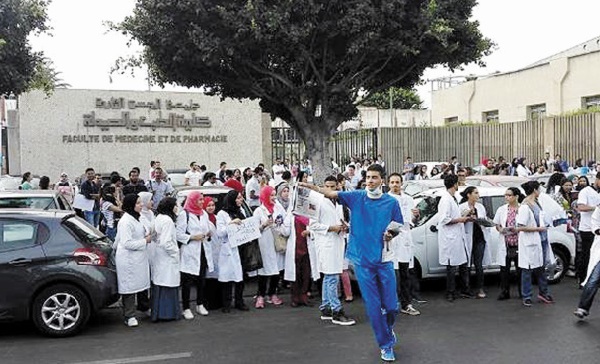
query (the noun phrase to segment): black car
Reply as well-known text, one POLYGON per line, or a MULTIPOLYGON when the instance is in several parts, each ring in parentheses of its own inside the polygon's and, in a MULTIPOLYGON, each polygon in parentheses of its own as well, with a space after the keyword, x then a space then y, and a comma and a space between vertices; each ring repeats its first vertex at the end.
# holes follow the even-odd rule
POLYGON ((71 211, 6 209, 0 211, 0 288, 0 321, 9 322, 31 320, 39 331, 49 336, 62 337, 76 334, 84 327, 92 313, 117 301, 118 297, 116 272, 112 252, 112 242, 101 233, 71 211))

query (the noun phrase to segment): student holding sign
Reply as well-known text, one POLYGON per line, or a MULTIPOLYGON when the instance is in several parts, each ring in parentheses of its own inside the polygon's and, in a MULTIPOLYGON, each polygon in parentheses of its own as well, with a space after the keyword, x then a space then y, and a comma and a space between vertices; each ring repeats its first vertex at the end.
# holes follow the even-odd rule
POLYGON ((367 189, 347 192, 339 192, 321 188, 304 183, 298 185, 320 191, 328 198, 333 199, 338 198, 342 204, 348 207, 351 211, 350 237, 346 256, 354 265, 358 283, 364 299, 367 311, 376 339, 381 350, 381 359, 385 361, 396 361, 393 349, 396 342, 396 337, 393 331, 394 322, 399 310, 396 289, 396 279, 392 260, 394 255, 386 251, 393 236, 388 231, 388 225, 393 221, 403 225, 403 220, 400 208, 396 200, 387 194, 383 194, 381 186, 382 184, 383 168, 375 163, 367 168, 366 179, 367 189))

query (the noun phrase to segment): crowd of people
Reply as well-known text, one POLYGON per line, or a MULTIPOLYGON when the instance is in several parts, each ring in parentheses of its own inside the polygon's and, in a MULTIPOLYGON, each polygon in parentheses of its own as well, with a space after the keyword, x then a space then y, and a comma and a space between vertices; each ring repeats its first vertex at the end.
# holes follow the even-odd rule
MULTIPOLYGON (((190 192, 181 207, 173 196, 174 189, 159 162, 152 162, 147 181, 140 179, 140 168, 132 168, 126 180, 115 171, 106 182, 90 167, 85 172, 85 180, 78 185, 70 183, 65 173, 54 187, 70 198, 89 223, 102 229, 114 243, 119 292, 122 296, 123 313, 126 326, 137 326, 136 310, 144 312, 154 321, 185 319, 209 315, 208 298, 216 292, 208 292, 207 279, 216 280, 222 303, 222 313, 251 310, 244 300, 245 282, 256 276, 258 287, 252 306, 256 309, 284 305, 280 292, 288 285, 291 291, 289 304, 293 307, 313 306, 314 287, 320 290, 320 319, 344 326, 355 324, 355 320, 345 314, 342 301, 348 303, 354 300, 348 269, 352 265, 383 360, 393 361, 396 338, 393 327, 397 313, 416 316, 421 314, 416 305, 426 302, 420 298, 415 272, 411 224, 420 216, 411 197, 403 193, 402 182, 424 175, 423 169, 412 167, 408 158, 402 173, 386 173, 385 164, 380 156, 369 164, 354 158, 340 174, 332 163, 332 173, 322 181, 309 181, 309 169, 292 170, 278 159, 269 171, 262 165, 240 171, 227 169, 225 161, 215 173, 192 161, 183 184, 191 186, 226 186, 231 188, 223 199, 221 211, 216 211, 216 201, 197 190, 190 192), (318 217, 309 218, 292 213, 292 197, 296 188, 311 189, 325 195, 318 217), (243 206, 245 200, 260 225, 260 236, 256 241, 238 246, 230 245, 227 226, 240 223, 251 216, 243 206), (191 304, 192 287, 196 290, 196 305, 191 304)), ((577 238, 576 274, 583 287, 581 301, 574 315, 583 318, 587 316, 600 281, 600 248, 593 244, 595 235, 600 235, 600 172, 591 187, 582 168, 563 174, 564 163, 557 157, 551 164, 555 172, 544 188, 535 180, 505 190, 506 204, 494 212, 494 221, 488 221, 476 187, 470 186, 459 191, 459 177, 466 174, 453 157, 441 173, 445 188, 438 206, 440 217, 438 228, 439 263, 446 267, 446 299, 452 303, 458 297, 483 299, 487 297, 484 282, 484 267, 491 264, 490 229, 497 229, 502 240, 498 254, 501 267, 500 300, 510 299, 509 271, 513 263, 519 275, 519 296, 524 306, 529 307, 533 304, 532 279, 538 282, 538 301, 547 304, 554 302, 546 281, 554 260, 547 234, 548 226, 565 223, 577 238), (548 193, 565 211, 564 221, 545 215, 538 200, 541 193, 548 193), (474 282, 469 278, 474 268, 474 282)), ((502 159, 485 161, 481 174, 511 171, 511 165, 505 167, 502 159)), ((521 159, 513 169, 518 176, 520 168, 529 169, 521 159)), ((30 174, 24 174, 22 188, 29 189, 30 174)))

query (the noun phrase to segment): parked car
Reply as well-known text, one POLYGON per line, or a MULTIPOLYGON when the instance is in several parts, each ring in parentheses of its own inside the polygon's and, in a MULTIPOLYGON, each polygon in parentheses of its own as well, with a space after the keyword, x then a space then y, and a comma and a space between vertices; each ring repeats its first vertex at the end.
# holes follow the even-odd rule
POLYGON ((499 187, 519 187, 523 184, 530 180, 527 178, 514 176, 494 175, 476 175, 467 177, 466 178, 465 184, 469 186, 484 187, 498 186, 499 187))
MULTIPOLYGON (((413 237, 416 270, 421 278, 444 277, 446 273, 446 267, 439 264, 437 225, 439 220, 438 205, 443 187, 423 192, 414 198, 420 213, 419 218, 411 232, 413 237)), ((548 237, 557 262, 555 271, 549 281, 551 283, 557 283, 563 278, 570 266, 574 265, 575 247, 575 239, 573 234, 567 232, 565 225, 548 228, 548 237)), ((493 219, 495 213, 500 206, 505 204, 504 195, 506 188, 502 187, 478 187, 481 202, 485 207, 489 218, 493 219)), ((546 194, 542 194, 539 199, 542 208, 550 216, 554 216, 562 210, 556 202, 546 194)), ((499 235, 495 228, 490 228, 491 240, 488 244, 487 248, 491 249, 492 262, 497 262, 499 235)), ((485 272, 499 272, 499 266, 489 266, 485 268, 485 272)))
MULTIPOLYGON (((4 175, 0 177, 0 191, 9 191, 18 190, 22 183, 22 176, 4 175)), ((33 176, 31 183, 33 189, 37 189, 39 187, 39 183, 40 179, 39 176, 33 176)))
POLYGON ((182 187, 185 186, 184 183, 185 179, 185 175, 188 170, 186 169, 168 169, 167 172, 168 178, 171 184, 174 188, 182 187))
POLYGON ((403 192, 410 196, 415 196, 430 189, 439 188, 444 186, 444 179, 430 179, 428 180, 416 180, 404 181, 403 186, 403 192))
POLYGON ((112 257, 112 242, 105 236, 71 211, 48 210, 0 209, 0 286, 2 290, 0 297, 0 321, 9 322, 31 320, 37 329, 46 336, 63 337, 76 334, 85 326, 91 314, 117 301, 118 297, 117 282, 115 267, 112 257))
MULTIPOLYGON (((210 186, 203 187, 189 186, 186 187, 182 187, 176 190, 175 197, 179 206, 183 206, 185 200, 189 194, 193 191, 199 191, 206 197, 211 197, 215 202, 216 208, 215 213, 221 210, 223 206, 223 202, 225 195, 233 189, 225 186, 210 186)), ((248 216, 252 216, 252 211, 244 200, 242 207, 247 217, 248 216)))
POLYGON ((57 191, 53 190, 19 190, 15 191, 4 191, 0 192, 0 209, 9 208, 22 208, 47 210, 51 209, 66 210, 73 210, 72 206, 64 196, 57 191))

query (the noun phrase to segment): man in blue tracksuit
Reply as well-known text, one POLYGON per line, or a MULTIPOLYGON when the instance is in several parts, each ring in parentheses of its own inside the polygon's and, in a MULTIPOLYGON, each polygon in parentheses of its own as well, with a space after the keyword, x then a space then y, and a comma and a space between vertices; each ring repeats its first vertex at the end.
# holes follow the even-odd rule
POLYGON ((392 197, 382 192, 383 168, 376 164, 369 167, 366 174, 367 189, 347 192, 327 191, 311 185, 303 183, 298 185, 320 191, 328 198, 338 198, 341 203, 350 209, 350 233, 346 256, 353 264, 355 273, 375 337, 381 350, 381 359, 385 361, 395 361, 393 349, 396 341, 393 327, 399 308, 396 290, 396 280, 393 262, 394 254, 389 243, 393 236, 387 230, 389 224, 393 221, 403 225, 402 215, 397 201, 392 197))

